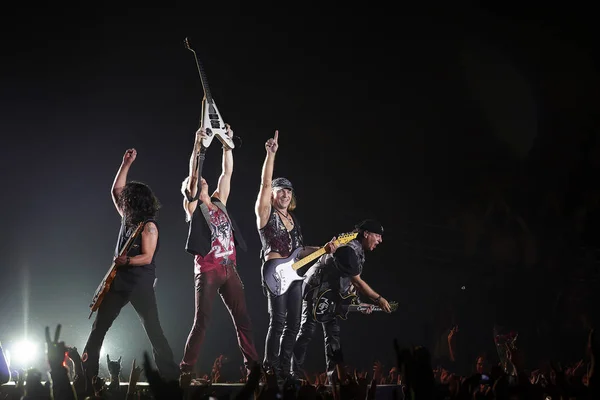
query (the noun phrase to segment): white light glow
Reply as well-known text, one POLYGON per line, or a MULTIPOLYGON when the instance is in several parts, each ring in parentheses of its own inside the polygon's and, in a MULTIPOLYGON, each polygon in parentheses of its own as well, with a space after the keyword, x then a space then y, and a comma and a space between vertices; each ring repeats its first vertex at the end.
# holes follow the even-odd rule
POLYGON ((39 355, 39 346, 35 343, 28 340, 21 340, 13 345, 10 352, 11 364, 23 367, 28 368, 32 362, 36 360, 39 355))

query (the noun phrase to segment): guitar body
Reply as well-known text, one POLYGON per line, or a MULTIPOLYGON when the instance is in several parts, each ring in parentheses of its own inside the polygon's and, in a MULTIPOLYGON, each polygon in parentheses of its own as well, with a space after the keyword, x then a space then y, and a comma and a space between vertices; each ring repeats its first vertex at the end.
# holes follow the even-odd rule
MULTIPOLYGON (((301 248, 294 250, 291 255, 286 258, 268 260, 263 265, 261 271, 263 281, 272 295, 279 296, 285 293, 293 282, 299 280, 304 280, 306 277, 299 276, 296 271, 322 255, 325 254, 325 248, 322 247, 302 259, 297 258, 301 248)), ((350 233, 344 233, 339 235, 335 242, 337 246, 347 243, 357 237, 356 231, 350 233)))
POLYGON ((283 294, 288 290, 292 283, 298 280, 304 280, 304 277, 300 276, 292 266, 298 259, 298 255, 302 248, 298 248, 292 252, 292 254, 286 258, 278 258, 269 260, 264 263, 261 270, 262 278, 270 293, 275 296, 279 296, 283 294))
MULTIPOLYGON (((326 289, 318 295, 313 307, 313 317, 316 322, 324 323, 339 318, 346 321, 349 312, 364 312, 369 309, 372 311, 384 311, 381 307, 369 304, 361 303, 357 302, 358 297, 355 293, 350 293, 343 295, 338 292, 331 289, 326 289)), ((389 302, 390 308, 392 312, 397 310, 398 302, 389 302)))
MULTIPOLYGON (((115 278, 117 273, 117 267, 114 261, 108 270, 108 271, 97 288, 90 304, 90 313, 88 319, 91 318, 92 314, 97 311, 106 295, 110 289, 111 285, 115 278)), ((128 253, 135 240, 140 234, 145 223, 143 222, 139 224, 120 250, 119 254, 120 256, 128 253)))
POLYGON ((105 296, 108 292, 115 277, 116 277, 117 269, 114 261, 105 277, 99 285, 96 290, 91 303, 90 304, 90 317, 93 312, 97 311, 105 296))
POLYGON ((313 317, 315 321, 321 323, 328 322, 338 317, 344 320, 347 318, 350 307, 355 301, 357 295, 351 293, 347 295, 343 296, 339 293, 331 289, 327 289, 319 295, 313 307, 313 317))
POLYGON ((227 128, 221 115, 214 101, 209 88, 207 78, 204 69, 195 52, 191 47, 188 38, 185 38, 184 43, 186 48, 191 51, 194 55, 201 81, 204 93, 204 97, 202 103, 202 112, 200 126, 201 127, 206 129, 207 138, 203 139, 202 143, 204 147, 208 148, 215 137, 221 142, 226 149, 233 149, 235 146, 232 138, 227 135, 227 128))
POLYGON ((204 147, 209 147, 212 141, 216 137, 226 148, 230 149, 234 148, 233 140, 227 135, 227 128, 221 115, 213 99, 211 102, 205 98, 202 103, 202 125, 205 129, 208 137, 203 139, 202 143, 204 147))

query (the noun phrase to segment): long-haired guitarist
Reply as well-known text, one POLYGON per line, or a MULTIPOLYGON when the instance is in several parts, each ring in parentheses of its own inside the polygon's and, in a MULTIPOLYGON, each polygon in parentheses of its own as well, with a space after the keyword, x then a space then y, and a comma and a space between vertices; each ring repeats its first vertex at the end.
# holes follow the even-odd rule
MULTIPOLYGON (((370 287, 361 277, 365 260, 365 252, 373 251, 382 241, 383 229, 382 225, 374 220, 365 220, 355 226, 356 238, 349 242, 338 247, 335 253, 324 255, 307 271, 304 290, 304 299, 302 311, 302 322, 297 340, 294 347, 291 372, 294 377, 302 376, 303 366, 308 346, 315 332, 317 324, 313 317, 313 306, 318 294, 328 289, 337 291, 341 294, 346 294, 355 289, 381 307, 384 312, 391 312, 390 305, 387 300, 370 287)), ((324 332, 327 369, 330 382, 334 382, 336 378, 335 372, 336 362, 334 353, 340 350, 340 328, 336 317, 321 324, 324 332)))
MULTIPOLYGON (((299 254, 300 259, 319 249, 319 247, 304 245, 299 222, 292 212, 296 206, 295 193, 292 184, 288 179, 281 177, 273 179, 275 155, 278 149, 278 131, 275 131, 274 137, 265 142, 266 155, 262 170, 261 185, 256 202, 255 211, 258 230, 262 245, 261 257, 263 262, 262 271, 264 271, 265 262, 277 258, 285 258, 291 255, 294 250, 305 247, 299 254)), ((286 378, 289 373, 291 359, 294 343, 300 327, 300 321, 302 309, 302 281, 294 281, 286 292, 280 295, 274 295, 265 286, 265 292, 268 298, 269 325, 266 337, 264 360, 263 361, 265 368, 270 369, 281 379, 286 378)), ((327 254, 335 251, 336 246, 333 239, 325 247, 327 254)))
MULTIPOLYGON (((182 190, 184 197, 183 207, 186 213, 186 219, 191 223, 187 251, 194 255, 195 303, 196 307, 193 324, 186 343, 183 358, 180 364, 181 374, 192 372, 198 359, 213 306, 213 302, 218 292, 231 315, 237 332, 238 342, 246 366, 249 370, 258 361, 258 355, 254 345, 251 322, 247 309, 243 284, 237 271, 236 252, 236 244, 245 251, 246 247, 240 232, 226 207, 230 192, 230 185, 233 169, 233 150, 223 147, 222 170, 215 190, 210 196, 207 182, 202 176, 198 177, 197 155, 201 148, 203 139, 207 137, 206 130, 202 128, 197 131, 193 152, 190 159, 189 176, 183 181, 182 190), (198 196, 198 179, 200 179, 200 192, 198 196)), ((227 124, 227 134, 232 138, 233 132, 227 124)))
POLYGON ((100 352, 105 335, 122 308, 130 302, 140 318, 152 346, 154 358, 158 369, 165 379, 176 380, 179 372, 169 345, 160 324, 154 288, 156 264, 155 260, 159 247, 159 230, 155 218, 160 206, 159 202, 150 187, 144 183, 133 181, 127 182, 128 172, 137 155, 136 149, 127 149, 112 186, 112 198, 115 206, 121 217, 121 226, 116 247, 114 263, 117 268, 116 276, 98 309, 82 358, 88 382, 98 373, 100 352), (139 223, 144 224, 141 235, 136 238, 127 254, 120 255, 119 252, 139 223))

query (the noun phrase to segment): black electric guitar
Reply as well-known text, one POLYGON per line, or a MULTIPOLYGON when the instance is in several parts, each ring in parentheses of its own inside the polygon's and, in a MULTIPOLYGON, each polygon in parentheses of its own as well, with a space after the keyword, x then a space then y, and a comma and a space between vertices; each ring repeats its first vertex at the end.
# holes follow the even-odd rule
MULTIPOLYGON (((324 323, 332 320, 337 317, 346 320, 349 312, 362 312, 370 308, 374 311, 384 311, 381 307, 366 303, 356 303, 358 296, 352 293, 346 295, 342 295, 338 292, 331 289, 327 289, 317 295, 317 299, 314 303, 313 308, 313 317, 316 322, 324 323)), ((398 306, 398 302, 389 302, 391 311, 396 311, 398 306)))
MULTIPOLYGON (((302 249, 302 246, 293 251, 291 255, 285 258, 277 258, 266 261, 263 265, 261 272, 263 280, 269 291, 275 296, 279 296, 286 292, 294 281, 306 279, 299 275, 296 271, 322 255, 325 254, 325 248, 322 247, 302 259, 298 259, 298 255, 302 249)), ((334 242, 338 245, 347 243, 356 238, 358 232, 352 232, 339 235, 334 242)))
POLYGON ((200 76, 204 94, 202 102, 202 110, 200 127, 206 129, 206 133, 208 137, 203 139, 202 143, 204 147, 208 148, 215 136, 222 144, 225 148, 232 149, 235 147, 234 142, 227 132, 227 128, 211 94, 205 72, 202 65, 198 59, 195 52, 190 46, 188 38, 185 38, 184 42, 186 49, 190 50, 194 55, 198 71, 200 76))
MULTIPOLYGON (((108 292, 115 277, 117 272, 117 267, 114 260, 108 271, 97 288, 90 304, 90 312, 88 319, 90 318, 95 311, 97 311, 105 296, 108 292)), ((126 255, 141 232, 144 225, 144 221, 136 227, 134 231, 119 251, 119 256, 126 255)))

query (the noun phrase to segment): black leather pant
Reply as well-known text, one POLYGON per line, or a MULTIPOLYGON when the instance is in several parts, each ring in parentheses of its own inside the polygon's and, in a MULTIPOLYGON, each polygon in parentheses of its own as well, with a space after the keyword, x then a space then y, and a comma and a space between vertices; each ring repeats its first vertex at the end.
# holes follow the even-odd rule
POLYGON ((131 303, 141 320, 153 350, 154 360, 160 374, 169 381, 179 379, 179 369, 174 361, 173 353, 164 334, 159 320, 158 311, 154 289, 151 281, 138 283, 132 291, 116 291, 113 286, 106 295, 99 308, 82 355, 84 368, 89 379, 98 374, 100 352, 106 334, 124 306, 131 303))
POLYGON ((292 373, 300 377, 304 377, 304 366, 305 358, 309 344, 315 333, 317 325, 322 325, 324 337, 327 373, 331 383, 337 375, 335 374, 336 362, 333 353, 340 350, 340 327, 336 318, 325 323, 319 323, 314 320, 312 314, 312 298, 303 302, 301 324, 299 333, 293 350, 292 367, 292 373))
POLYGON ((291 358, 295 341, 300 327, 301 314, 302 310, 302 281, 295 281, 285 293, 279 296, 274 296, 268 292, 268 310, 270 315, 265 347, 264 363, 266 368, 271 367, 278 375, 283 376, 289 375, 291 358))

